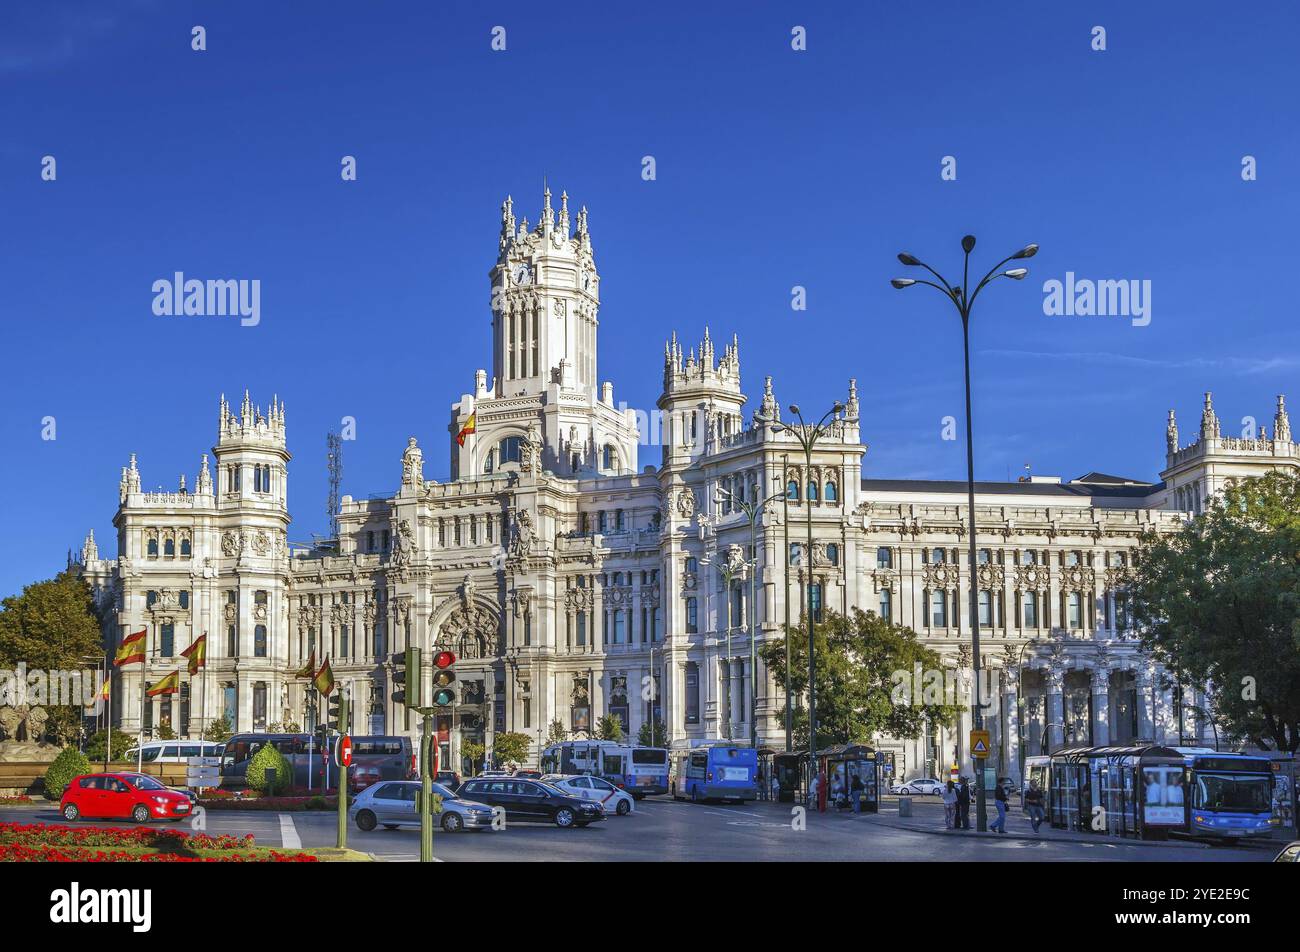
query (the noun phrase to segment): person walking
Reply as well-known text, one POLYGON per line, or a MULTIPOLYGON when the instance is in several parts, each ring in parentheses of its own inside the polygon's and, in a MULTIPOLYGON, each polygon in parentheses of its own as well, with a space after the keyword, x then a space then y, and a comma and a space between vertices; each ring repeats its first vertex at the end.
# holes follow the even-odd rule
POLYGON ((853 814, 861 814, 861 799, 864 791, 864 787, 860 775, 854 774, 851 781, 850 792, 853 814))
POLYGON ((820 780, 821 782, 820 774, 814 774, 809 785, 808 796, 810 809, 818 808, 819 804, 820 780))
POLYGON ((958 801, 957 789, 952 780, 948 780, 942 794, 942 800, 944 807, 946 829, 953 829, 956 817, 956 808, 958 801))
POLYGON ((989 827, 990 831, 996 829, 999 834, 1005 834, 1005 828, 1009 798, 1005 784, 998 782, 995 786, 995 804, 997 811, 997 818, 989 827))
POLYGON ((956 786, 956 827, 960 829, 969 829, 969 811, 971 799, 971 792, 966 778, 961 776, 956 786))
POLYGON ((1044 818, 1043 791, 1039 788, 1036 780, 1031 780, 1028 789, 1025 793, 1024 800, 1025 809, 1030 818, 1034 832, 1037 833, 1044 818))

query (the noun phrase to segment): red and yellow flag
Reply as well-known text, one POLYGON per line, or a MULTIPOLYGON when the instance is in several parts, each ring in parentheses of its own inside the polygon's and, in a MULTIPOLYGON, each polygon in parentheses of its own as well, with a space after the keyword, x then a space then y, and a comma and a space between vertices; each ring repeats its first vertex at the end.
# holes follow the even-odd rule
POLYGON ((314 682, 315 686, 320 693, 328 696, 333 690, 335 686, 335 680, 327 657, 319 671, 314 675, 314 682))
POLYGON ((297 671, 294 675, 294 679, 309 680, 313 680, 316 671, 315 662, 314 649, 310 654, 304 666, 297 671))
POLYGON ((167 695, 179 693, 180 683, 180 670, 176 669, 146 690, 146 696, 151 697, 162 695, 167 695))
POLYGON ((113 664, 118 667, 132 663, 143 663, 146 657, 145 648, 146 628, 138 632, 125 636, 116 651, 113 664))
POLYGON ((457 445, 463 447, 466 435, 476 432, 476 411, 471 413, 464 426, 457 435, 457 445))
POLYGON ((102 687, 90 701, 84 706, 87 708, 92 708, 102 701, 108 703, 110 695, 111 682, 107 677, 103 682, 102 687))
POLYGON ((206 664, 206 631, 204 634, 194 641, 188 648, 181 652, 181 656, 189 659, 188 674, 193 675, 206 664))

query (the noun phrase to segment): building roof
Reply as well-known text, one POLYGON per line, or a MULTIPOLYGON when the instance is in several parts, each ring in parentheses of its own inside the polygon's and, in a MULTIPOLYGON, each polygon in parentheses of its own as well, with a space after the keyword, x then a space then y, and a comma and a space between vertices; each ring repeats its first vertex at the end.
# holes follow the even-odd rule
MULTIPOLYGON (((976 494, 994 494, 1028 496, 1110 497, 1143 498, 1163 488, 1163 484, 1078 481, 1064 484, 1048 483, 975 481, 976 494)), ((968 484, 963 480, 934 480, 872 479, 864 478, 861 482, 862 492, 903 492, 949 494, 966 494, 968 484)))

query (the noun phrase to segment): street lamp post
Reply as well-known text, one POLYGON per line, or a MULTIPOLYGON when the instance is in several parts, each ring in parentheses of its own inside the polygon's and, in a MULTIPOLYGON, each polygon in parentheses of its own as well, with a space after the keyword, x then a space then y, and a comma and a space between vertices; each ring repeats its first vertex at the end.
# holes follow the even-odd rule
MULTIPOLYGON (((965 386, 969 527, 969 609, 971 622, 975 704, 974 719, 975 729, 983 730, 983 716, 980 686, 980 656, 977 581, 975 576, 977 568, 976 526, 973 458, 973 435, 969 348, 969 326, 972 307, 979 293, 993 280, 1001 276, 1021 281, 1029 272, 1024 268, 1000 269, 1010 261, 1034 257, 1039 247, 1035 244, 1030 244, 999 262, 981 279, 973 292, 969 291, 969 256, 976 244, 975 236, 966 235, 961 243, 964 254, 962 285, 954 287, 933 268, 908 253, 900 253, 897 258, 904 266, 924 268, 938 280, 939 284, 926 280, 898 278, 890 280, 893 288, 902 289, 919 284, 932 287, 944 294, 956 307, 962 322, 965 386)), ((976 784, 977 830, 983 832, 987 827, 986 798, 982 772, 976 784)))
MULTIPOLYGON (((813 600, 812 565, 813 536, 811 500, 806 498, 802 501, 806 509, 807 544, 803 559, 806 570, 806 608, 808 637, 809 761, 809 786, 816 770, 816 725, 814 604, 813 600)), ((782 424, 772 425, 772 433, 788 433, 798 442, 804 452, 806 463, 804 471, 805 485, 812 466, 813 451, 817 441, 828 431, 827 422, 844 409, 844 405, 837 401, 814 426, 805 422, 798 405, 791 404, 788 411, 799 420, 798 426, 782 424)), ((787 682, 791 673, 787 667, 787 682)), ((808 496, 805 488, 803 495, 808 496)))
MULTIPOLYGON (((722 489, 719 494, 747 517, 750 531, 750 557, 747 564, 750 582, 750 594, 748 616, 748 624, 750 644, 750 693, 748 714, 751 745, 757 751, 758 743, 756 716, 757 685, 756 650, 757 618, 756 601, 756 582, 758 561, 756 543, 756 521, 765 511, 768 504, 783 495, 783 491, 774 493, 760 500, 753 499, 722 489)), ((784 476, 777 482, 784 482, 784 476)))

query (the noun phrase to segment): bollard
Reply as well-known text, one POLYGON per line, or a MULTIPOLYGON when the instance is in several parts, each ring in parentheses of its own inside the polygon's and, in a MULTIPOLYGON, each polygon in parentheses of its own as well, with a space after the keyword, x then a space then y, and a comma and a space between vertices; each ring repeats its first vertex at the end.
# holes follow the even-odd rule
POLYGON ((912 801, 910 797, 906 796, 901 796, 898 802, 898 815, 901 817, 913 817, 912 806, 912 801))

